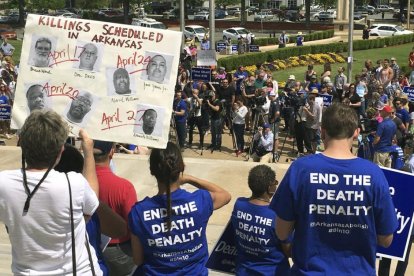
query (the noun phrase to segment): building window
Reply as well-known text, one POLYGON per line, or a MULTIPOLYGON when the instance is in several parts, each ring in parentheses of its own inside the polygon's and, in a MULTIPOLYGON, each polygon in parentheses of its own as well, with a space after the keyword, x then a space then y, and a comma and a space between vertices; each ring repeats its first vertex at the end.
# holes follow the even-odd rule
POLYGON ((296 8, 297 6, 297 0, 288 0, 287 3, 288 8, 296 8))

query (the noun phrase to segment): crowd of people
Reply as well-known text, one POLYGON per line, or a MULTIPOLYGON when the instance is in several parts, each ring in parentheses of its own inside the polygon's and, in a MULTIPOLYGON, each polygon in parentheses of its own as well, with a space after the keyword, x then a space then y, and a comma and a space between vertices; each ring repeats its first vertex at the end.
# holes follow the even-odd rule
MULTIPOLYGON (((0 71, 0 106, 13 106, 14 102, 15 91, 17 78, 18 74, 18 67, 16 66, 12 57, 15 49, 8 41, 7 38, 2 38, 2 41, 0 45, 0 60, 1 64, 0 71)), ((10 120, 6 120, 2 119, 4 120, 0 120, 0 135, 7 139, 11 139, 12 133, 10 127, 10 120)))

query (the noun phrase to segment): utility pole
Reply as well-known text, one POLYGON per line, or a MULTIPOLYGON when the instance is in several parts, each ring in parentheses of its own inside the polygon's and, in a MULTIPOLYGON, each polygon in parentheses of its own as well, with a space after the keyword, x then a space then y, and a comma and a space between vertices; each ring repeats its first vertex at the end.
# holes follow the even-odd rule
POLYGON ((210 49, 214 49, 216 48, 215 43, 215 0, 209 0, 209 14, 210 12, 209 21, 209 35, 210 45, 210 49))
POLYGON ((353 53, 353 40, 354 22, 353 18, 354 10, 354 0, 349 0, 349 21, 348 40, 348 50, 347 69, 347 74, 348 80, 352 80, 352 73, 353 53))

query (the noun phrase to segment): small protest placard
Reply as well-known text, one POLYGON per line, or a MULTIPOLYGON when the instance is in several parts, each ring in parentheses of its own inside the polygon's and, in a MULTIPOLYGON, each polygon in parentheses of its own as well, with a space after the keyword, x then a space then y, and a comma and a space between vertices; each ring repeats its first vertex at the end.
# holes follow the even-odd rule
POLYGON ((216 45, 216 51, 218 52, 225 51, 226 49, 226 42, 217 42, 216 45))
POLYGON ((407 94, 409 101, 414 102, 414 87, 407 86, 403 88, 403 92, 406 94, 407 94))
POLYGON ((332 103, 333 96, 331 95, 319 95, 319 98, 320 96, 323 100, 323 106, 326 107, 330 106, 332 103))
POLYGON ((191 70, 191 79, 194 81, 200 80, 204 82, 210 82, 211 80, 211 69, 209 68, 193 67, 191 70))
POLYGON ((1 105, 0 108, 0 121, 9 120, 11 119, 11 106, 9 105, 1 105))
POLYGON ((249 45, 249 51, 252 52, 260 52, 259 45, 249 45))

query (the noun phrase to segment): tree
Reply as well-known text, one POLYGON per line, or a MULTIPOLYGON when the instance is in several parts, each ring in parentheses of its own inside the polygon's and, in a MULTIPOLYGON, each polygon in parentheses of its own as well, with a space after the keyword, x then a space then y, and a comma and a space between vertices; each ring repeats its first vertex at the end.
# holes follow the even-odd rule
POLYGON ((324 10, 326 10, 330 7, 336 6, 337 2, 337 0, 316 0, 315 3, 322 6, 324 10))

